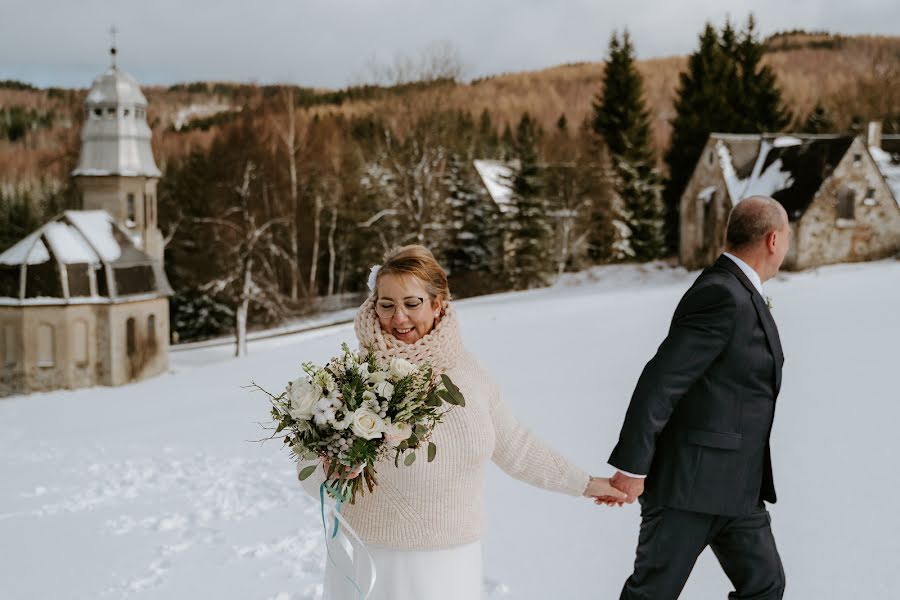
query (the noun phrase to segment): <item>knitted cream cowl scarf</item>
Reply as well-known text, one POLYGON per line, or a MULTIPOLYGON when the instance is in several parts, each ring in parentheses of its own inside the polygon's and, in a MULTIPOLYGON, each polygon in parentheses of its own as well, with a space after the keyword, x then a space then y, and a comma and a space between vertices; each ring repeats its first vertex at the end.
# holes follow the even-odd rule
POLYGON ((379 359, 385 361, 398 357, 417 365, 428 363, 437 374, 445 373, 456 365, 458 359, 463 350, 455 311, 451 303, 446 303, 443 315, 432 331, 412 344, 408 344, 399 340, 381 329, 375 309, 375 298, 373 294, 360 306, 355 319, 355 331, 362 353, 371 347, 379 359))

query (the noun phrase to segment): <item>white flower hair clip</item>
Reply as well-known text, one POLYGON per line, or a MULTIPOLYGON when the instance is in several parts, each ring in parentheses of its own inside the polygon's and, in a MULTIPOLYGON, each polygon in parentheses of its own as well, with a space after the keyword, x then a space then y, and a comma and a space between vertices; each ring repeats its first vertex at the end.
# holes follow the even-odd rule
POLYGON ((375 291, 377 275, 382 265, 373 265, 370 270, 367 282, 368 289, 373 292, 375 291))

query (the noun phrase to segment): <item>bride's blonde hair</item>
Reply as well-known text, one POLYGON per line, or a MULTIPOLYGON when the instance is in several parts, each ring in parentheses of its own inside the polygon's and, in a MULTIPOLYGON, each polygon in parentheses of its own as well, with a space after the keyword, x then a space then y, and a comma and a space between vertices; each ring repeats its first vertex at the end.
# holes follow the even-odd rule
POLYGON ((377 283, 385 275, 413 276, 420 280, 433 301, 439 299, 445 301, 451 300, 447 275, 428 248, 421 245, 408 245, 401 247, 394 248, 385 253, 383 263, 377 273, 375 284, 375 289, 377 293, 377 283))

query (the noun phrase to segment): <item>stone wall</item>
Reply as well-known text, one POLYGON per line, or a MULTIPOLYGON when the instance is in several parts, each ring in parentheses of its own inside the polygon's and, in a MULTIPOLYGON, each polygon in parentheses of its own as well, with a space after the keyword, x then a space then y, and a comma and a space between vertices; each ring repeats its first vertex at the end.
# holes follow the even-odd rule
POLYGON ((831 176, 825 182, 814 200, 795 226, 793 244, 796 250, 786 258, 786 269, 804 269, 827 264, 873 260, 896 254, 900 249, 900 209, 859 137, 854 142, 831 176), (841 219, 838 207, 839 197, 848 190, 853 192, 853 220, 841 219))
POLYGON ((120 385, 162 373, 168 369, 169 321, 167 298, 153 298, 118 304, 92 304, 0 306, 0 396, 63 388, 70 389, 99 385, 120 385), (128 320, 133 319, 133 337, 129 341, 128 320), (151 318, 154 335, 150 335, 151 318))
POLYGON ((730 200, 715 148, 716 140, 710 139, 703 151, 693 174, 682 196, 680 206, 680 231, 679 256, 681 264, 690 269, 700 268, 712 264, 721 253, 724 247, 725 228, 731 207, 730 200), (712 187, 716 188, 707 200, 699 199, 700 193, 712 187))

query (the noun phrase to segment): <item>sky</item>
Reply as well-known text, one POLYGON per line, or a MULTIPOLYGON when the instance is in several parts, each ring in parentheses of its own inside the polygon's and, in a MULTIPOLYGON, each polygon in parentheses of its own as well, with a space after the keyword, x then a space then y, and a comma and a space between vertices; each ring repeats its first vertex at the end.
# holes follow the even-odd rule
POLYGON ((825 30, 847 34, 900 35, 900 3, 896 0, 857 0, 851 3, 822 0, 716 0, 644 0, 640 2, 609 2, 605 0, 265 0, 255 2, 226 0, 79 0, 0 0, 0 79, 17 79, 40 86, 85 87, 109 64, 110 26, 118 27, 119 64, 145 85, 167 85, 180 82, 206 80, 296 84, 314 87, 339 88, 372 80, 371 64, 392 64, 399 57, 416 57, 435 42, 452 46, 461 60, 465 78, 535 69, 571 62, 603 60, 611 32, 627 27, 631 31, 639 58, 686 54, 693 49, 705 21, 721 24, 729 16, 742 24, 752 10, 763 35, 787 29, 825 30))

